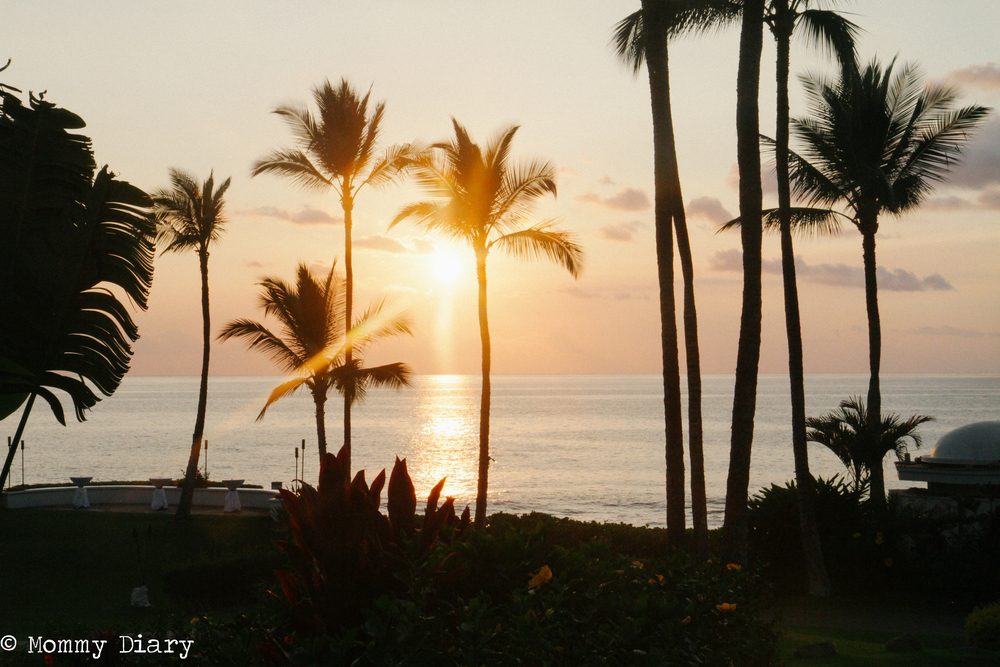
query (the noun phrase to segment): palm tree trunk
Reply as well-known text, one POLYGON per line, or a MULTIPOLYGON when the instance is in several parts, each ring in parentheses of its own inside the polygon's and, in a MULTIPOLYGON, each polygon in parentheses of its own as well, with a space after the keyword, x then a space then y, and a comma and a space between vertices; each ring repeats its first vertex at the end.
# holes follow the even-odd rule
POLYGON ((211 332, 209 302, 208 263, 209 253, 206 246, 199 249, 199 255, 202 283, 203 347, 203 356, 197 412, 193 438, 182 492, 175 518, 179 520, 186 520, 190 518, 196 479, 207 411, 207 390, 209 369, 211 332))
POLYGON ((762 195, 760 172, 758 95, 763 34, 763 0, 745 0, 743 6, 737 84, 737 127, 741 237, 743 264, 743 295, 734 392, 730 458, 723 534, 727 555, 736 562, 747 562, 747 505, 761 336, 761 303, 762 195))
POLYGON ((12 463, 20 441, 24 431, 28 417, 38 393, 32 392, 27 401, 11 444, 0 477, 0 490, 1 492, 7 480, 12 463))
POLYGON ((491 389, 490 377, 491 365, 491 347, 488 323, 487 302, 486 250, 476 250, 478 290, 478 308, 482 347, 482 382, 478 478, 474 525, 477 530, 484 530, 486 526, 488 476, 490 459, 489 444, 491 389))
POLYGON ((786 330, 788 349, 792 420, 792 439, 801 539, 811 595, 821 597, 829 596, 832 592, 830 583, 825 567, 817 522, 815 484, 809 469, 807 441, 802 337, 791 225, 789 168, 788 164, 789 118, 788 86, 791 36, 794 20, 789 11, 787 0, 778 0, 772 4, 772 8, 779 18, 773 28, 777 41, 777 56, 776 163, 786 330))
POLYGON ((323 457, 327 452, 327 445, 325 429, 325 403, 327 399, 325 391, 313 390, 313 396, 315 407, 315 416, 317 429, 318 447, 318 451, 321 463, 323 457))
POLYGON ((684 453, 674 281, 672 216, 683 204, 677 205, 680 194, 670 106, 667 43, 660 25, 661 17, 648 0, 642 2, 645 40, 645 53, 650 88, 653 125, 656 248, 659 284, 665 425, 666 503, 667 542, 670 547, 681 547, 685 536, 685 486, 684 453))
MULTIPOLYGON (((872 441, 866 449, 873 452, 882 451, 878 445, 881 439, 881 404, 880 381, 881 331, 877 292, 876 255, 876 241, 877 219, 868 220, 863 218, 859 221, 863 237, 863 256, 868 324, 870 376, 867 400, 867 420, 872 441)), ((877 514, 885 510, 885 490, 882 457, 870 462, 870 483, 869 492, 877 514)))
POLYGON ((704 461, 702 406, 702 393, 697 316, 693 282, 693 261, 682 201, 679 210, 675 211, 674 217, 678 248, 684 283, 684 307, 683 311, 688 393, 689 440, 689 455, 691 463, 691 480, 692 512, 695 546, 701 554, 708 549, 707 502, 704 461))
MULTIPOLYGON (((353 326, 352 312, 353 298, 352 220, 353 206, 353 200, 349 186, 345 183, 343 187, 342 205, 344 213, 345 235, 345 336, 350 332, 353 326)), ((353 377, 349 377, 349 383, 344 392, 343 426, 344 430, 344 448, 340 456, 347 456, 344 464, 349 473, 351 469, 351 409, 354 398, 354 393, 352 383, 353 377)), ((345 356, 345 365, 349 370, 353 369, 353 348, 348 346, 345 356)))

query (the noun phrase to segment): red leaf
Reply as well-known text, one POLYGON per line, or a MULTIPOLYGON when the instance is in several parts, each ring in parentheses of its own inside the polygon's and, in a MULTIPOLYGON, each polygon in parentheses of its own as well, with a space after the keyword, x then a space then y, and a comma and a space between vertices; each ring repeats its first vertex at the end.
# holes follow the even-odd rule
POLYGON ((428 497, 425 512, 425 516, 431 516, 436 510, 438 501, 442 490, 447 478, 445 477, 440 480, 432 489, 428 497))
POLYGON ((376 509, 380 508, 381 500, 380 494, 382 489, 384 486, 386 477, 384 468, 373 481, 369 491, 370 497, 376 509))
POLYGON ((396 532, 409 534, 414 532, 414 517, 416 509, 416 497, 412 481, 408 473, 405 460, 397 458, 388 484, 387 499, 387 508, 391 524, 396 532))

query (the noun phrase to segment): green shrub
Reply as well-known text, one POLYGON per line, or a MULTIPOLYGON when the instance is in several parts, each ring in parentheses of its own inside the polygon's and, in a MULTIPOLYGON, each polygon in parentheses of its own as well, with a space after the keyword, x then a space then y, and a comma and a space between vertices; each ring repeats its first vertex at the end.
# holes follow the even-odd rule
POLYGON ((978 608, 968 615, 966 622, 966 640, 970 645, 989 650, 1000 651, 1000 602, 991 605, 978 608))
MULTIPOLYGON (((816 504, 817 522, 827 570, 836 592, 872 592, 884 589, 886 585, 886 572, 893 562, 888 538, 884 531, 873 528, 862 498, 863 490, 855 490, 838 475, 830 479, 816 478, 816 504)), ((763 489, 748 501, 748 542, 752 558, 766 565, 768 574, 780 591, 797 592, 807 590, 808 583, 802 551, 796 483, 792 480, 781 486, 775 484, 763 489)))

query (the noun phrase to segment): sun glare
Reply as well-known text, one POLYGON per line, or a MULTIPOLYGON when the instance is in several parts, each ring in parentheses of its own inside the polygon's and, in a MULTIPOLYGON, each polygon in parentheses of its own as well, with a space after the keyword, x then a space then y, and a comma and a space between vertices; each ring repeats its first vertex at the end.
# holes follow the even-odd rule
POLYGON ((462 267, 462 260, 451 251, 442 249, 435 252, 428 257, 431 264, 431 269, 436 278, 441 282, 450 284, 455 282, 461 273, 462 267))

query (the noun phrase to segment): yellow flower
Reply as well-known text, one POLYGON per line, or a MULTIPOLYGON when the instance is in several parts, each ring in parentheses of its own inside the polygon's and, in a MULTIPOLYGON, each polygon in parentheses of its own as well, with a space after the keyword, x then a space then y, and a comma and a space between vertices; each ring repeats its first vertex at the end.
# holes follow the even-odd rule
POLYGON ((635 567, 642 568, 644 567, 643 563, 637 560, 638 561, 633 561, 632 565, 635 567))
POLYGON ((692 621, 692 619, 690 615, 686 617, 680 622, 684 625, 689 625, 692 621))
POLYGON ((529 588, 536 588, 548 582, 552 577, 552 572, 548 566, 542 566, 538 572, 531 575, 529 582, 529 588))
POLYGON ((735 610, 737 606, 736 604, 724 603, 716 606, 718 610, 724 613, 735 610))
POLYGON ((197 623, 199 619, 196 617, 194 618, 192 618, 190 622, 191 624, 195 624, 197 623))
POLYGON ((727 569, 731 571, 734 570, 738 571, 741 570, 741 566, 738 564, 733 563, 729 563, 728 565, 727 563, 727 569))
POLYGON ((883 536, 881 532, 876 533, 876 538, 875 543, 880 546, 883 542, 883 536))

